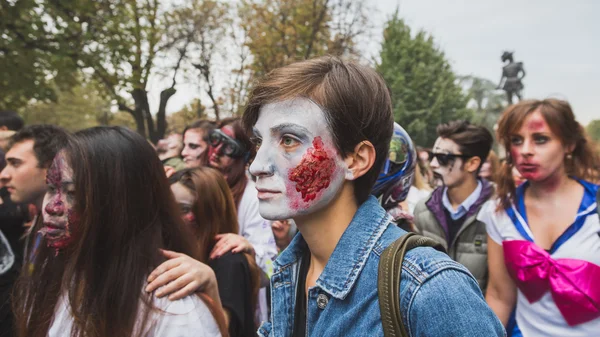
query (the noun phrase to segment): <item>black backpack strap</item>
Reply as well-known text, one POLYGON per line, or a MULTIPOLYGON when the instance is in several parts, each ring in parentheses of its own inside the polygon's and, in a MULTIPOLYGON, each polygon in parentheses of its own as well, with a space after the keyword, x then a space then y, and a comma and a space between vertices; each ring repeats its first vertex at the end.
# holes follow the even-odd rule
POLYGON ((399 292, 403 259, 407 251, 419 246, 432 247, 445 253, 445 251, 442 245, 432 239, 413 233, 408 233, 399 238, 384 250, 381 256, 378 268, 378 295, 384 335, 386 337, 410 337, 404 325, 400 309, 400 296, 399 292))

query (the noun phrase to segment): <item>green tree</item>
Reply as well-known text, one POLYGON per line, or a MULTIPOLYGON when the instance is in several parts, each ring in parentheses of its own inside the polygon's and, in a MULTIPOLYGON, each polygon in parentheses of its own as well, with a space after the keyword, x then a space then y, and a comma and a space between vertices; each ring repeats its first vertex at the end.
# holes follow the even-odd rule
POLYGON ((597 142, 600 142, 600 120, 593 120, 587 125, 586 130, 588 134, 591 139, 597 142))
POLYGON ((435 129, 438 124, 456 119, 470 119, 472 112, 466 107, 468 99, 463 93, 457 79, 443 53, 434 43, 433 37, 423 31, 419 31, 413 36, 410 29, 397 13, 387 22, 384 30, 382 48, 377 70, 384 78, 390 87, 395 120, 405 128, 415 143, 424 146, 432 146, 437 136, 435 129))
POLYGON ((482 125, 486 127, 493 132, 494 127, 504 109, 508 104, 505 94, 496 89, 496 84, 490 80, 474 76, 459 76, 460 82, 465 89, 467 98, 469 101, 468 106, 472 106, 473 114, 472 122, 482 125))
POLYGON ((251 68, 254 76, 262 76, 272 70, 296 61, 326 54, 343 55, 355 52, 354 47, 355 40, 366 33, 369 27, 368 23, 367 8, 361 0, 242 0, 239 10, 242 28, 249 35, 246 44, 253 57, 251 68))
POLYGON ((156 143, 166 132, 166 110, 167 102, 176 93, 177 74, 187 53, 189 43, 187 37, 179 32, 177 17, 173 15, 173 7, 166 6, 157 0, 150 1, 132 0, 114 0, 108 7, 101 17, 97 16, 93 19, 102 22, 87 42, 83 53, 79 59, 79 66, 95 80, 102 84, 107 93, 117 102, 118 108, 131 114, 136 123, 136 131, 156 143), (153 74, 167 79, 165 87, 160 93, 160 103, 155 118, 150 110, 148 95, 149 79, 153 74), (164 61, 165 65, 157 66, 158 59, 172 59, 173 63, 164 61))
POLYGON ((94 28, 89 24, 88 17, 102 6, 101 2, 68 0, 60 1, 21 0, 17 1, 0 1, 0 87, 0 108, 17 109, 23 106, 33 99, 39 101, 56 100, 56 90, 68 88, 76 83, 77 75, 77 60, 89 31, 94 28))
POLYGON ((90 82, 78 85, 68 90, 64 90, 53 88, 52 90, 56 92, 56 100, 48 102, 44 101, 31 102, 19 111, 27 124, 52 124, 61 126, 71 131, 75 131, 103 124, 108 125, 123 125, 131 128, 135 128, 135 123, 131 117, 127 114, 123 116, 123 112, 112 113, 110 110, 110 100, 90 82))

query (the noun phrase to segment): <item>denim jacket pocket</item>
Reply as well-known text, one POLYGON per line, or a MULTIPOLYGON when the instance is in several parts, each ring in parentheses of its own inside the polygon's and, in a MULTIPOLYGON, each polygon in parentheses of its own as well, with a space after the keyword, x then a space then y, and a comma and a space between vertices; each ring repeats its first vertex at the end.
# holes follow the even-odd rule
POLYGON ((263 322, 263 323, 259 328, 257 332, 260 337, 267 337, 271 336, 272 328, 272 324, 269 322, 263 322))

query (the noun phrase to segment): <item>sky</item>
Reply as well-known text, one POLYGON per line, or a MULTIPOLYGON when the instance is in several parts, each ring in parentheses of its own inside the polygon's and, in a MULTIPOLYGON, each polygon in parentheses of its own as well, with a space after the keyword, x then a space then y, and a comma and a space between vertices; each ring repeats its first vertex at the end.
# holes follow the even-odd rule
MULTIPOLYGON (((570 102, 579 122, 585 125, 594 119, 600 119, 600 19, 600 0, 529 0, 525 1, 509 0, 373 0, 379 10, 377 22, 384 23, 399 5, 399 14, 412 29, 422 29, 431 34, 439 47, 444 51, 455 72, 460 75, 473 75, 486 78, 496 82, 500 80, 502 64, 500 57, 504 50, 514 51, 515 61, 523 61, 526 74, 524 81, 524 98, 534 98, 538 99, 550 97, 565 99, 570 102)), ((381 33, 377 38, 381 42, 381 33)))
MULTIPOLYGON (((524 81, 524 98, 542 98, 553 97, 569 100, 579 122, 584 125, 595 119, 600 119, 600 19, 600 0, 524 0, 367 0, 376 10, 370 12, 374 28, 370 42, 361 44, 362 53, 376 58, 380 49, 384 24, 399 6, 399 14, 414 31, 421 29, 431 34, 439 48, 443 50, 457 75, 472 75, 486 78, 495 82, 500 80, 502 64, 500 57, 504 50, 514 51, 515 61, 523 61, 526 74, 524 81)), ((177 111, 200 94, 196 85, 184 84, 179 86, 177 94, 171 99, 167 108, 168 113, 177 111)), ((164 84, 156 82, 150 88, 151 99, 157 106, 160 89, 164 84)))

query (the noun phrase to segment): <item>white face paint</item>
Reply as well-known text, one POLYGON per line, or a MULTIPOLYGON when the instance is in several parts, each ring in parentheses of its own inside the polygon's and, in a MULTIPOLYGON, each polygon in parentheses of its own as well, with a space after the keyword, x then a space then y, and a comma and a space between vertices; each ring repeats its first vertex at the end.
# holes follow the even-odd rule
POLYGON ((259 201, 259 212, 263 218, 271 220, 280 220, 313 213, 326 207, 339 193, 346 179, 353 180, 353 175, 335 147, 325 114, 318 105, 308 99, 296 97, 296 99, 267 104, 260 109, 258 118, 254 128, 254 142, 257 147, 257 154, 249 170, 257 178, 256 185, 259 201))
MULTIPOLYGON (((458 157, 449 159, 447 163, 442 163, 434 156, 431 161, 430 166, 435 176, 441 179, 444 185, 448 187, 454 187, 459 185, 471 174, 462 168, 465 159, 458 157)), ((460 146, 450 139, 439 137, 436 141, 432 150, 433 154, 455 154, 460 155, 460 146)))

